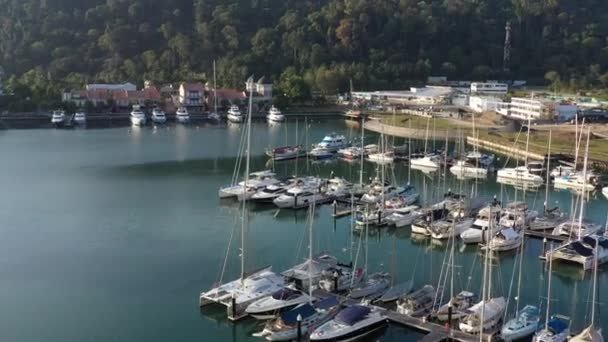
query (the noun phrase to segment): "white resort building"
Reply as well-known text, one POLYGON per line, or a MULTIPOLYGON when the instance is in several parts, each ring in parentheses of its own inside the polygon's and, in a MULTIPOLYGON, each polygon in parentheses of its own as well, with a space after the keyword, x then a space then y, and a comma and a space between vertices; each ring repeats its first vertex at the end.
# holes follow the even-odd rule
POLYGON ((470 87, 471 91, 471 94, 477 94, 500 95, 506 95, 508 91, 508 86, 506 83, 490 82, 484 82, 486 83, 478 82, 472 82, 470 87))
POLYGON ((475 112, 480 113, 490 111, 498 112, 500 110, 505 107, 508 107, 508 103, 503 102, 501 99, 494 97, 470 96, 468 106, 475 112))
POLYGON ((352 94, 354 99, 370 100, 374 99, 386 101, 392 104, 426 105, 450 104, 452 95, 455 91, 451 87, 433 86, 427 86, 425 87, 411 87, 409 91, 405 90, 374 91, 372 92, 353 92, 352 94))
POLYGON ((538 100, 525 98, 513 97, 510 103, 505 103, 504 107, 497 110, 498 113, 514 119, 525 120, 529 119, 533 121, 545 117, 548 110, 547 106, 543 102, 538 100))

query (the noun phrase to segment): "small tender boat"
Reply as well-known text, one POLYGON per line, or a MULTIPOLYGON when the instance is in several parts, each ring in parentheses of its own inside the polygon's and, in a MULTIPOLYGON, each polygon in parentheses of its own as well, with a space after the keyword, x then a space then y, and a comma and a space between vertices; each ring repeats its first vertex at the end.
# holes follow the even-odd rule
POLYGON ((351 341, 370 334, 383 328, 387 324, 385 318, 377 308, 361 305, 351 305, 342 310, 332 319, 314 330, 310 336, 310 341, 351 341))
POLYGON ((335 297, 331 296, 311 304, 304 304, 296 307, 288 311, 282 312, 277 319, 270 321, 266 324, 262 332, 253 335, 257 337, 263 337, 267 340, 272 341, 291 341, 296 339, 298 335, 298 316, 301 320, 299 324, 301 336, 306 336, 316 328, 333 318, 340 308, 340 303, 335 297))
POLYGON ((541 330, 537 331, 533 338, 533 342, 564 342, 568 340, 570 330, 569 329, 570 322, 568 318, 564 316, 558 315, 553 315, 547 324, 547 327, 541 330))
POLYGON ((270 122, 281 122, 285 120, 285 116, 282 114, 280 110, 273 105, 270 109, 267 115, 267 120, 270 122))
POLYGON ((265 154, 273 160, 278 161, 293 159, 297 158, 301 156, 305 155, 306 152, 302 145, 298 145, 294 146, 286 146, 269 149, 266 149, 265 154))
POLYGON ((79 111, 81 112, 77 112, 74 114, 73 121, 74 123, 81 126, 86 125, 87 117, 86 118, 86 113, 79 111))
POLYGON ((133 126, 143 126, 145 125, 147 120, 145 115, 143 111, 141 110, 141 106, 139 105, 133 105, 132 110, 130 114, 130 120, 133 126))
POLYGON ((499 297, 497 298, 492 298, 487 301, 482 301, 474 305, 467 310, 466 311, 466 315, 459 324, 460 330, 467 333, 477 333, 481 330, 482 324, 484 330, 488 330, 498 324, 502 318, 506 307, 506 303, 504 297, 499 297), (483 323, 482 321, 482 310, 483 312, 483 323))
POLYGON ((431 285, 426 285, 421 288, 401 298, 397 302, 397 312, 406 315, 416 317, 424 316, 428 314, 432 308, 436 294, 435 288, 431 285))
POLYGON ((183 123, 183 124, 191 122, 190 121, 190 116, 188 111, 187 108, 182 106, 181 108, 180 106, 176 112, 176 121, 179 123, 183 123))
POLYGON ((238 106, 234 105, 231 105, 227 113, 227 119, 231 122, 236 123, 240 123, 244 121, 244 117, 241 112, 238 106))
POLYGON ((540 317, 539 309, 535 306, 527 305, 516 315, 516 317, 506 322, 502 328, 500 335, 501 339, 507 342, 524 338, 533 335, 538 328, 540 317))
POLYGON ((350 298, 357 299, 367 297, 373 297, 381 295, 385 291, 389 288, 391 280, 391 276, 386 272, 380 272, 378 273, 372 274, 364 281, 350 291, 349 296, 350 298))
POLYGON ((65 112, 62 110, 56 110, 58 111, 53 111, 51 119, 51 123, 56 127, 60 127, 64 126, 66 118, 65 112))
POLYGON ((466 310, 475 304, 477 297, 474 293, 467 291, 462 291, 452 298, 449 302, 442 306, 438 309, 434 316, 440 321, 448 321, 449 317, 449 311, 450 305, 452 308, 452 312, 451 316, 452 320, 459 319, 466 315, 466 310))
POLYGON ((274 317, 279 313, 295 307, 295 306, 309 302, 311 299, 308 295, 300 291, 289 288, 284 288, 275 292, 270 296, 255 301, 248 305, 245 312, 254 318, 262 320, 266 319, 270 319, 274 317))
POLYGON ((153 123, 158 124, 162 124, 166 123, 167 119, 164 111, 157 107, 155 107, 152 112, 152 119, 153 123))

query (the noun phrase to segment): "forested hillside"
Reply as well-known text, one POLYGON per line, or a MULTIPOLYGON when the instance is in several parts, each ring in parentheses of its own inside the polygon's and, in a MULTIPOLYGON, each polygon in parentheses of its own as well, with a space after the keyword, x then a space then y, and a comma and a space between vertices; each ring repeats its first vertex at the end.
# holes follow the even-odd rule
POLYGON ((27 86, 36 96, 55 91, 59 88, 95 81, 123 81, 142 82, 145 78, 161 82, 204 79, 210 74, 212 60, 217 59, 219 83, 224 86, 240 86, 248 74, 267 75, 276 80, 285 68, 291 66, 317 91, 328 93, 346 89, 350 77, 357 89, 399 87, 432 74, 466 79, 515 78, 543 82, 546 78, 559 85, 573 89, 608 84, 608 0, 255 0, 0 0, 0 63, 7 77, 16 75, 8 87, 27 86), (506 21, 512 22, 512 45, 511 74, 502 74, 504 31, 506 21))

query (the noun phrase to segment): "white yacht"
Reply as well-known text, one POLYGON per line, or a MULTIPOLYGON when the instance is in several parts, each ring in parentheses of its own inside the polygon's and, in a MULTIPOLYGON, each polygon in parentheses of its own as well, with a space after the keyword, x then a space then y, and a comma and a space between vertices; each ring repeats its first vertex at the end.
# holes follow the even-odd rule
POLYGON ((281 313, 278 318, 267 323, 262 332, 253 335, 257 337, 262 337, 270 341, 292 341, 298 338, 298 317, 301 319, 300 324, 300 332, 303 336, 307 336, 316 328, 328 321, 336 315, 340 308, 340 304, 336 297, 331 296, 310 304, 304 304, 296 307, 288 311, 281 313))
POLYGON ((487 168, 491 167, 494 162, 495 158, 495 154, 487 154, 476 151, 472 151, 474 152, 469 152, 466 156, 466 160, 472 165, 476 166, 480 166, 487 169, 487 168))
POLYGON ((508 203, 501 216, 499 221, 499 225, 504 227, 521 228, 525 228, 529 227, 530 223, 534 221, 538 216, 538 212, 534 210, 529 210, 526 202, 520 201, 508 203))
POLYGON ((314 146, 310 153, 311 156, 320 159, 331 157, 335 153, 340 149, 347 146, 347 142, 345 137, 343 135, 339 135, 333 132, 332 134, 325 136, 321 142, 314 146))
POLYGON ((380 164, 390 164, 394 162, 394 152, 390 151, 382 153, 377 153, 369 154, 368 156, 368 160, 375 163, 380 164))
POLYGON ((53 111, 51 119, 51 123, 55 126, 57 127, 61 127, 65 124, 66 116, 64 111, 62 110, 56 110, 58 111, 53 111))
POLYGON ((267 186, 259 190, 248 199, 253 202, 257 202, 272 203, 274 199, 285 193, 287 190, 296 185, 296 181, 292 180, 285 181, 281 181, 280 183, 267 185, 267 186))
POLYGON ((386 324, 386 319, 377 308, 361 305, 351 305, 340 311, 335 318, 327 322, 314 330, 310 336, 310 341, 351 341, 363 336, 368 335, 383 328, 386 324))
POLYGON ((398 209, 387 216, 384 219, 388 225, 394 225, 397 229, 408 225, 411 225, 414 220, 419 217, 419 210, 418 212, 419 207, 415 205, 411 205, 398 209))
POLYGON ((440 163, 441 165, 440 158, 436 155, 428 155, 421 158, 415 158, 410 160, 411 167, 416 169, 429 170, 436 170, 440 168, 440 163))
POLYGON ((243 122, 244 121, 244 117, 241 112, 238 106, 234 105, 231 105, 227 113, 227 118, 230 122, 239 123, 243 122))
POLYGON ((285 119, 285 117, 279 109, 274 106, 272 106, 268 112, 267 116, 267 120, 270 122, 283 122, 285 119))
POLYGON ((491 205, 480 210, 470 228, 461 233, 460 237, 465 244, 470 244, 481 243, 487 240, 494 235, 490 230, 490 221, 497 222, 497 220, 500 215, 501 209, 499 206, 491 205))
POLYGON ((580 224, 569 220, 558 225, 553 231, 551 235, 557 235, 570 237, 576 239, 598 232, 602 227, 599 225, 592 222, 584 221, 580 224))
POLYGON ((444 240, 452 237, 459 236, 466 230, 470 228, 474 221, 474 219, 470 217, 466 217, 464 210, 459 210, 455 212, 450 212, 444 220, 440 220, 432 223, 428 229, 433 239, 444 240))
POLYGON ((157 107, 155 107, 152 112, 152 119, 153 123, 158 124, 162 124, 166 123, 167 119, 164 111, 157 107))
POLYGON ((285 287, 284 279, 271 271, 270 267, 268 267, 253 273, 243 278, 232 281, 211 289, 211 290, 201 293, 199 299, 199 306, 204 306, 215 303, 223 304, 227 307, 229 317, 235 318, 240 317, 244 314, 247 307, 252 303, 262 298, 269 296, 285 287))
POLYGON ((254 172, 250 174, 247 183, 247 187, 250 189, 245 189, 245 183, 246 182, 242 181, 235 185, 231 185, 222 187, 218 190, 218 197, 223 198, 237 197, 245 192, 249 192, 254 188, 262 188, 269 185, 274 184, 280 183, 280 181, 275 178, 275 173, 269 170, 263 170, 265 171, 254 172))
POLYGON ((599 266, 608 260, 608 237, 600 235, 590 235, 588 236, 584 236, 580 239, 571 241, 551 251, 547 252, 547 257, 550 257, 554 261, 560 261, 581 264, 584 270, 591 269, 596 262, 599 266))
POLYGON ((147 118, 140 105, 133 105, 132 110, 130 114, 130 120, 133 126, 143 126, 146 124, 147 118))
POLYGON ((517 230, 511 227, 503 227, 492 237, 485 248, 489 247, 491 251, 499 252, 506 251, 514 250, 520 246, 522 242, 524 237, 523 230, 517 230))
POLYGON ((81 111, 74 113, 73 122, 76 124, 81 126, 86 125, 87 118, 85 113, 81 111))
POLYGON ((554 179, 554 185, 556 188, 565 189, 592 191, 595 189, 594 180, 596 177, 592 172, 588 171, 586 177, 587 178, 585 181, 585 177, 582 172, 574 172, 568 175, 561 176, 554 179))
POLYGON ((283 194, 274 199, 273 202, 278 208, 296 208, 307 207, 315 203, 320 204, 328 200, 329 198, 321 187, 311 186, 297 186, 290 189, 283 194))
POLYGON ((365 281, 361 282, 358 286, 351 289, 349 293, 349 297, 355 299, 378 296, 389 288, 391 283, 391 276, 386 272, 380 272, 369 275, 365 281))
POLYGON ((477 167, 475 165, 463 160, 458 160, 456 164, 450 167, 450 172, 456 176, 462 178, 483 178, 487 177, 487 168, 477 167))
POLYGON ((176 119, 178 123, 189 123, 190 121, 190 116, 188 111, 187 108, 182 106, 181 108, 180 106, 176 112, 176 119))
POLYGON ((531 305, 527 305, 519 311, 516 317, 506 322, 501 330, 500 337, 503 341, 509 342, 515 340, 523 339, 532 335, 537 331, 540 320, 540 310, 535 306, 531 305))
POLYGON ((455 296, 456 297, 451 298, 449 302, 441 306, 434 315, 439 321, 448 321, 449 317, 450 305, 452 308, 452 313, 451 318, 454 320, 458 320, 466 315, 466 310, 475 304, 477 300, 477 296, 473 293, 468 291, 462 291, 455 296))
POLYGON ((450 211, 441 207, 440 208, 426 209, 421 210, 417 215, 419 217, 413 221, 411 225, 412 234, 413 233, 429 236, 431 235, 430 228, 433 222, 442 220, 446 218, 450 211))
POLYGON ((363 280, 365 273, 364 269, 358 268, 354 270, 350 267, 339 265, 336 267, 325 270, 318 284, 320 288, 328 292, 337 292, 349 290, 359 285, 363 280))
POLYGON ((290 309, 302 304, 310 302, 312 299, 306 294, 300 291, 288 287, 279 290, 271 295, 253 302, 247 306, 245 312, 256 319, 264 320, 273 318, 279 313, 290 309))
POLYGON ((482 301, 474 305, 467 310, 466 311, 466 315, 459 324, 460 330, 466 333, 476 333, 480 332, 483 323, 483 330, 486 331, 495 326, 500 322, 503 317, 504 312, 506 308, 506 300, 502 297, 498 297, 496 298, 492 298, 487 301, 482 301), (483 322, 481 322, 482 318, 482 312, 483 314, 483 322))
POLYGON ((526 166, 519 166, 514 168, 503 168, 497 172, 497 179, 503 179, 512 180, 518 182, 534 183, 538 183, 542 184, 543 180, 542 176, 536 174, 532 174, 526 166))

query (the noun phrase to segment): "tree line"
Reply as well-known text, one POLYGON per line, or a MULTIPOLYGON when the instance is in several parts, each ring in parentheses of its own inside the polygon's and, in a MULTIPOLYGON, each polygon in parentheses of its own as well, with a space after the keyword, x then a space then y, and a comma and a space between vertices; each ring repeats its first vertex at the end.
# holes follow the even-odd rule
POLYGON ((142 84, 145 79, 160 83, 210 80, 212 61, 216 60, 219 86, 241 88, 249 75, 267 76, 281 88, 279 94, 291 100, 298 100, 313 92, 329 94, 347 90, 351 79, 356 89, 398 88, 421 82, 429 75, 443 75, 453 79, 526 79, 533 83, 574 90, 608 86, 608 2, 604 0, 246 0, 0 0, 0 66, 4 67, 4 85, 17 99, 39 104, 56 101, 62 88, 80 87, 91 82, 134 82, 142 84), (511 59, 508 71, 503 70, 503 48, 506 22, 511 22, 512 30, 511 59))

